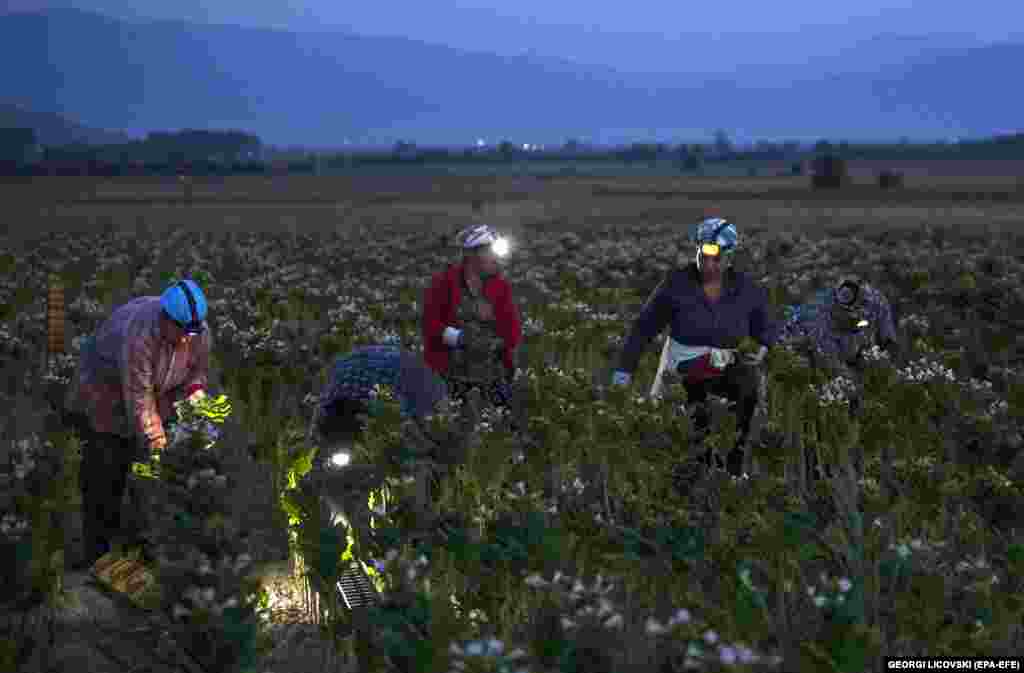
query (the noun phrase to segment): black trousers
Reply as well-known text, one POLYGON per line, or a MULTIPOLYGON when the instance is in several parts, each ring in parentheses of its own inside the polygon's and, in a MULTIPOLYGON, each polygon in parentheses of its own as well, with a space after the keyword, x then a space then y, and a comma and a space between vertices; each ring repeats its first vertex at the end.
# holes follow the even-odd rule
MULTIPOLYGON (((699 404, 705 403, 709 394, 721 396, 735 402, 738 419, 738 427, 740 434, 737 444, 728 456, 727 465, 730 473, 738 476, 741 472, 743 459, 742 447, 749 434, 753 418, 758 402, 759 377, 757 368, 743 364, 734 364, 727 367, 721 376, 694 383, 683 383, 687 393, 688 403, 699 404)), ((710 426, 709 412, 705 409, 698 412, 695 421, 697 428, 705 430, 710 426)), ((704 460, 710 464, 711 451, 704 455, 704 460)))
POLYGON ((138 531, 122 531, 121 507, 131 465, 140 453, 135 438, 124 438, 117 435, 95 432, 84 418, 75 423, 80 438, 82 457, 79 480, 82 496, 82 508, 84 555, 87 561, 93 561, 110 549, 112 540, 138 531))
POLYGON ((511 403, 511 384, 504 380, 492 382, 485 384, 472 383, 460 380, 455 380, 445 375, 442 376, 449 388, 449 396, 454 400, 465 402, 470 391, 475 388, 479 389, 483 403, 497 407, 509 407, 511 403))

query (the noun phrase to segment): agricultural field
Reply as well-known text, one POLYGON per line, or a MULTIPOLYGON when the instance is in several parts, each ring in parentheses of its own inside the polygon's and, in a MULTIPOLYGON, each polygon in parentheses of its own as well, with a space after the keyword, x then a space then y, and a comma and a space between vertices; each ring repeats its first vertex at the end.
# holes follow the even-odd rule
MULTIPOLYGON (((227 178, 195 186, 189 203, 174 183, 57 178, 1 187, 8 237, 0 271, 0 355, 5 372, 2 440, 10 491, 2 535, 55 553, 61 542, 42 542, 42 503, 74 503, 74 461, 40 459, 41 455, 73 456, 75 442, 50 411, 74 370, 78 345, 119 304, 191 272, 207 292, 215 348, 213 388, 232 408, 221 426, 190 425, 175 443, 180 465, 215 469, 227 486, 191 485, 194 500, 213 503, 199 518, 240 521, 247 512, 275 512, 237 526, 286 536, 297 571, 291 591, 247 586, 228 570, 214 577, 166 558, 161 605, 185 632, 227 641, 239 622, 256 624, 259 636, 208 670, 292 671, 273 629, 287 621, 312 621, 341 654, 324 670, 397 671, 867 671, 892 655, 1008 656, 1024 652, 1024 562, 1022 422, 1024 418, 1024 285, 1024 193, 1015 175, 908 174, 902 190, 879 191, 866 176, 848 189, 811 191, 800 177, 679 178, 227 178), (630 389, 608 389, 609 366, 643 301, 666 270, 691 258, 684 230, 711 206, 738 222, 741 249, 735 262, 768 288, 779 310, 848 273, 857 273, 884 291, 895 309, 904 357, 897 363, 880 356, 854 382, 814 369, 785 346, 770 351, 766 372, 769 394, 746 478, 692 473, 693 456, 728 440, 736 419, 720 407, 708 436, 694 434, 674 386, 659 404, 647 398, 661 343, 651 344, 630 389), (517 419, 473 406, 434 420, 450 443, 415 461, 399 440, 397 409, 388 403, 352 456, 354 465, 383 474, 366 506, 373 528, 328 523, 301 482, 315 452, 304 436, 328 364, 355 345, 394 339, 417 351, 422 293, 432 274, 458 258, 449 237, 476 218, 492 223, 512 239, 505 270, 520 304, 525 336, 517 388, 517 419), (328 590, 352 558, 362 562, 380 594, 375 607, 346 610, 328 590), (47 293, 52 273, 64 283, 65 353, 45 360, 47 293), (190 597, 196 584, 245 607, 244 615, 202 606, 190 597), (436 501, 422 499, 423 463, 446 466, 436 501), (832 478, 810 480, 804 468, 810 452, 832 468, 832 478), (850 410, 850 388, 864 398, 859 411, 850 410), (195 434, 213 440, 197 449, 195 434)), ((224 540, 219 553, 266 563, 255 537, 224 540)), ((34 566, 35 579, 54 590, 54 573, 34 566)))

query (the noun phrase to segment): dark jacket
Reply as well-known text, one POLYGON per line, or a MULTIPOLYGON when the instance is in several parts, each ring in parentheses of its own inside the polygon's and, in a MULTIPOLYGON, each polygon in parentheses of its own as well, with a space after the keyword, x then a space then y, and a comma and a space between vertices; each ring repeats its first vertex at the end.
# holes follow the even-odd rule
POLYGON ((618 369, 630 373, 634 372, 644 351, 652 339, 666 327, 670 327, 670 337, 681 344, 722 348, 735 348, 739 339, 750 336, 765 346, 770 346, 777 342, 777 324, 771 317, 767 290, 755 283, 747 274, 730 269, 724 274, 722 295, 717 303, 712 303, 705 297, 699 272, 693 263, 684 268, 672 271, 652 293, 635 322, 624 346, 618 369))

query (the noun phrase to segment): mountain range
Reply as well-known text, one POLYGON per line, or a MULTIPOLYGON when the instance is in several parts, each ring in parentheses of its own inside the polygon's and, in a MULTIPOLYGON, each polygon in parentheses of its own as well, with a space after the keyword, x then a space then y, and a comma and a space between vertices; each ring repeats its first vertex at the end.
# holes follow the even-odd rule
POLYGON ((802 65, 749 65, 724 73, 630 73, 541 56, 503 56, 392 37, 371 37, 331 31, 304 32, 175 21, 127 21, 73 9, 53 9, 41 12, 0 15, 0 59, 19 64, 0 75, 0 97, 38 113, 61 114, 87 127, 123 130, 132 134, 184 128, 233 128, 255 133, 267 143, 321 147, 353 142, 410 140, 424 144, 468 144, 477 139, 559 144, 572 136, 597 142, 659 141, 707 141, 719 127, 737 138, 881 140, 983 136, 1015 130, 1024 94, 1012 85, 1015 63, 1024 63, 1024 44, 968 44, 948 37, 880 36, 843 52, 802 65))
POLYGON ((126 133, 89 128, 56 113, 38 112, 14 103, 0 102, 0 127, 15 128, 31 128, 35 130, 38 144, 48 146, 59 146, 73 144, 113 144, 126 142, 131 139, 126 133))

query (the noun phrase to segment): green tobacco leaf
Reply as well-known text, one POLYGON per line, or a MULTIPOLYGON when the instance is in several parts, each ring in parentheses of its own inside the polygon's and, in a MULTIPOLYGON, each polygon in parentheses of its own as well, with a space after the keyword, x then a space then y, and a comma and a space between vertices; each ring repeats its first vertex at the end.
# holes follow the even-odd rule
POLYGON ((1018 565, 1024 565, 1024 544, 1015 543, 1008 546, 1007 557, 1011 564, 1018 565))
POLYGON ((858 673, 868 670, 868 637, 864 634, 855 635, 847 633, 843 633, 834 638, 830 647, 830 652, 835 668, 843 673, 858 673))
POLYGON ((794 546, 806 541, 807 537, 816 530, 817 522, 817 518, 813 513, 807 512, 787 512, 783 518, 783 537, 787 544, 794 546))
POLYGON ((656 535, 657 542, 669 548, 674 558, 685 561, 697 560, 703 557, 704 547, 704 535, 702 530, 691 527, 674 527, 666 529, 659 529, 656 535))

